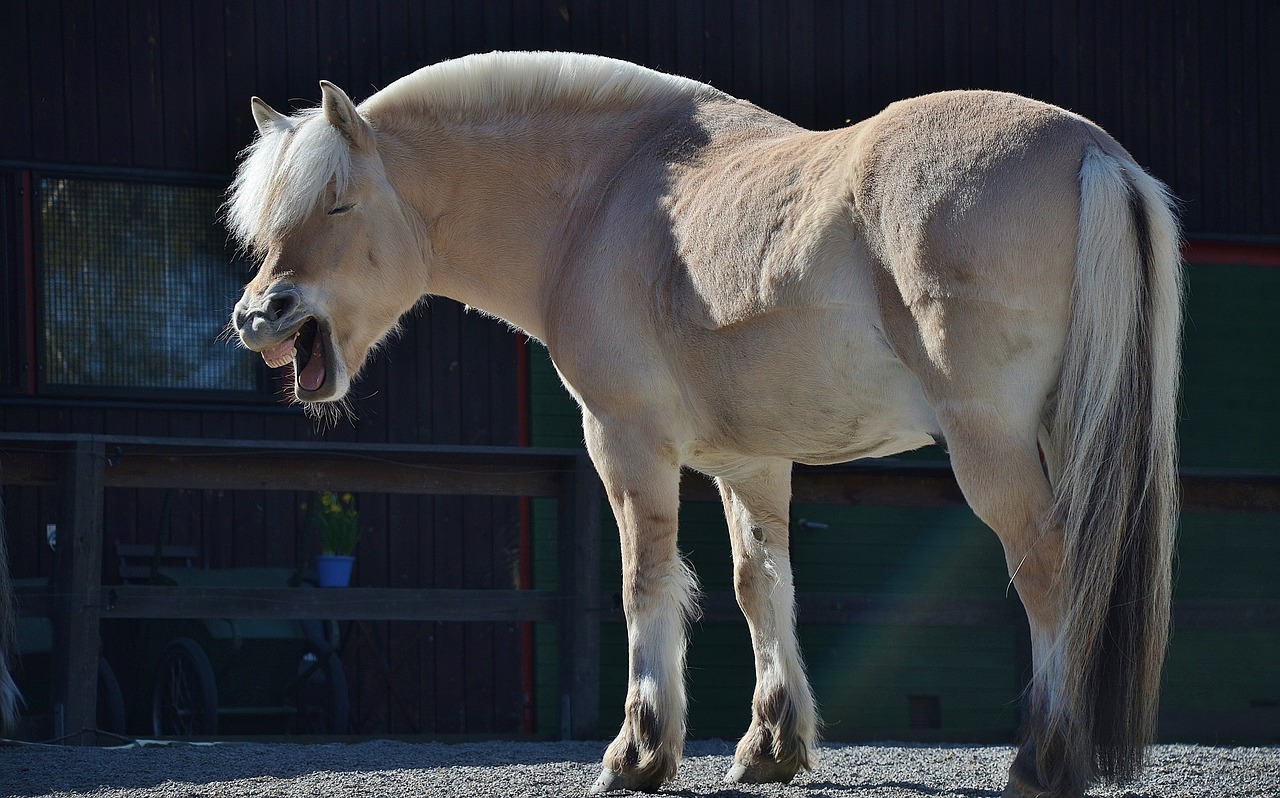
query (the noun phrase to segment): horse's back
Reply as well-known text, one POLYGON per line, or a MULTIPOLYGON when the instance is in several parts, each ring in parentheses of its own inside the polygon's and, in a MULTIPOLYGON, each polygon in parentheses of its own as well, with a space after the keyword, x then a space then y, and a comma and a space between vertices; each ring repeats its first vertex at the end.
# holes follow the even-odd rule
POLYGON ((711 155, 673 170, 667 210, 677 256, 653 264, 662 274, 652 282, 680 288, 686 295, 658 297, 675 302, 675 317, 710 328, 726 326, 781 308, 847 304, 851 294, 862 294, 868 264, 888 270, 905 299, 928 292, 951 297, 968 295, 1013 306, 1038 303, 1047 284, 1071 277, 1079 202, 1078 170, 1085 146, 1091 142, 1128 157, 1103 131, 1062 109, 1015 95, 984 91, 955 91, 905 100, 850 128, 822 133, 762 125, 750 132, 732 131, 733 145, 707 148, 711 155))
MULTIPOLYGON (((926 444, 940 432, 933 408, 961 393, 1028 397, 1024 412, 1034 415, 1056 376, 1069 312, 1079 203, 1078 168, 1086 141, 1107 135, 1073 114, 1025 98, 992 92, 950 92, 904 101, 850 128, 824 132, 804 131, 760 112, 711 131, 700 148, 643 175, 641 193, 660 192, 663 201, 649 208, 651 233, 620 267, 640 278, 612 282, 600 307, 626 296, 625 306, 601 314, 615 331, 577 340, 595 350, 607 339, 637 365, 622 373, 617 360, 565 365, 575 371, 612 374, 607 383, 623 396, 651 393, 685 405, 684 434, 700 449, 819 462, 885 455, 926 444)), ((634 199, 618 219, 635 241, 634 199)), ((600 235, 617 238, 617 229, 608 224, 600 235)))

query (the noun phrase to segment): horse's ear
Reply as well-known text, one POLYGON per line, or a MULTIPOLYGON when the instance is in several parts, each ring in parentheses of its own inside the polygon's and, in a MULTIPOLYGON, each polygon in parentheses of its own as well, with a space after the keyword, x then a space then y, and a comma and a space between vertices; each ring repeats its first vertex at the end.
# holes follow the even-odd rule
POLYGON ((251 99, 252 113, 260 134, 265 135, 275 130, 286 130, 290 128, 290 123, 287 116, 276 111, 260 98, 254 95, 251 99))
POLYGON ((344 136, 353 149, 369 151, 373 147, 374 139, 372 128, 358 112, 354 104, 343 90, 328 81, 323 80, 319 82, 322 92, 322 111, 327 121, 344 136))

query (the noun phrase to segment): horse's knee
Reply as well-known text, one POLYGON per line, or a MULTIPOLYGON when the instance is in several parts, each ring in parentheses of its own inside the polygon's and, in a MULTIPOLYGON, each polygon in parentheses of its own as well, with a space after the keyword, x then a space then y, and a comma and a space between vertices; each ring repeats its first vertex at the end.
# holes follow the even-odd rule
POLYGON ((733 574, 735 595, 741 609, 748 620, 761 620, 764 613, 772 612, 771 604, 779 599, 777 592, 780 584, 790 582, 790 564, 786 549, 779 549, 754 541, 752 545, 739 547, 734 553, 733 574))

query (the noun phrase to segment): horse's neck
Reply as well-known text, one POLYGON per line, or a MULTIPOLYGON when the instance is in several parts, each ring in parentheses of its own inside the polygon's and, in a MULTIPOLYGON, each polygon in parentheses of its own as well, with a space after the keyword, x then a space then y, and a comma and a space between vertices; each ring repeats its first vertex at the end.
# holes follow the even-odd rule
POLYGON ((544 301, 575 217, 583 216, 583 203, 596 204, 603 198, 591 190, 606 182, 635 148, 636 127, 614 122, 615 131, 600 123, 591 129, 571 129, 562 122, 549 122, 541 127, 531 123, 478 140, 474 133, 447 130, 419 144, 403 144, 387 164, 387 172, 401 197, 417 210, 427 227, 432 257, 427 286, 431 294, 449 297, 499 317, 542 340, 544 301))

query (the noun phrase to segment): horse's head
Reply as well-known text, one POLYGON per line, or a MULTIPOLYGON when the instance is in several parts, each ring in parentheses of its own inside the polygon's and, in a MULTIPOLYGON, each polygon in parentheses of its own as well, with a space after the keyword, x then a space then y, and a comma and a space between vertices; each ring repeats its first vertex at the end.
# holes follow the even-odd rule
POLYGON ((304 403, 341 401, 371 352, 423 294, 425 237, 420 224, 391 187, 378 147, 378 133, 338 87, 322 81, 322 107, 290 117, 276 112, 255 96, 251 106, 260 134, 244 155, 230 193, 226 216, 230 229, 262 264, 234 309, 231 325, 245 347, 261 354, 270 367, 293 364, 293 395, 304 403))

